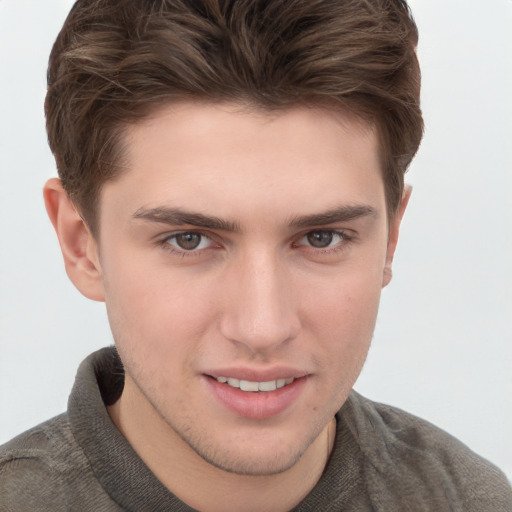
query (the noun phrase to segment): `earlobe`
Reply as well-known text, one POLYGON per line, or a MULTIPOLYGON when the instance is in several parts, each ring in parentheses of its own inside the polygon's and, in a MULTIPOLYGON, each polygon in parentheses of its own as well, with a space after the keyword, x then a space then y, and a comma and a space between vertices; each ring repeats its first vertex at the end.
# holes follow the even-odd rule
POLYGON ((63 188, 61 182, 57 177, 49 180, 45 185, 43 193, 47 212, 57 234, 65 264, 67 275, 79 291, 85 296, 93 300, 104 301, 104 294, 101 276, 97 245, 85 222, 78 213, 67 193, 63 188))
POLYGON ((392 276, 392 264, 398 240, 400 225, 412 192, 412 187, 406 184, 399 208, 390 222, 387 248, 385 265, 383 271, 383 276, 382 287, 387 286, 391 280, 392 276))

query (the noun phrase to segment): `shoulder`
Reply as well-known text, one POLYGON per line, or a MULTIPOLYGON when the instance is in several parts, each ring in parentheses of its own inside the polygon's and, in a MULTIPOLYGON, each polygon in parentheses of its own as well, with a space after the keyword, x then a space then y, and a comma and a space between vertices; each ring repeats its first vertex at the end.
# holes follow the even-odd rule
POLYGON ((60 493, 56 491, 61 487, 62 477, 66 471, 66 463, 64 458, 60 456, 61 452, 59 447, 66 435, 66 425, 67 421, 65 415, 61 415, 27 431, 0 447, 0 493, 5 501, 6 506, 16 503, 17 509, 21 509, 21 504, 26 507, 38 505, 34 501, 37 497, 38 501, 58 508, 57 498, 60 493))
POLYGON ((0 447, 0 475, 4 476, 8 472, 12 471, 16 472, 19 465, 28 464, 45 465, 49 469, 59 470, 62 463, 59 459, 63 448, 69 448, 69 445, 73 443, 72 435, 69 428, 66 415, 62 414, 35 427, 19 435, 0 447))
POLYGON ((44 507, 59 510, 63 509, 62 499, 65 483, 70 474, 76 472, 76 463, 82 463, 67 421, 67 417, 64 413, 21 434, 0 447, 0 493, 5 501, 8 510, 15 505, 15 510, 38 510, 44 507))
POLYGON ((66 414, 62 414, 23 433, 0 447, 0 495, 2 499, 0 511, 50 510, 59 511, 73 509, 73 496, 79 493, 84 484, 92 490, 94 480, 88 461, 76 441, 70 428, 66 414))
POLYGON ((396 486, 396 490, 405 501, 410 493, 412 501, 439 504, 437 510, 444 510, 440 504, 451 504, 445 509, 483 512, 512 510, 512 490, 504 474, 495 466, 469 449, 466 445, 441 429, 422 419, 391 406, 373 402, 353 392, 342 410, 366 460, 368 473, 372 475, 374 486, 396 486))

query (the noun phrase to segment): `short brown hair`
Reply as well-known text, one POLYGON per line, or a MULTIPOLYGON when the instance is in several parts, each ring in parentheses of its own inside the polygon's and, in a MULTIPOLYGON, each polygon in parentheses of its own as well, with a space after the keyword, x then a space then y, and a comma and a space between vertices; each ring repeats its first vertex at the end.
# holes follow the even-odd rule
POLYGON ((350 110, 376 126, 380 137, 388 212, 391 216, 399 205, 404 185, 403 176, 420 143, 424 126, 419 105, 420 73, 415 51, 418 33, 406 2, 401 0, 78 0, 74 5, 55 43, 50 57, 45 108, 49 141, 64 188, 94 232, 97 225, 98 196, 102 185, 121 171, 123 128, 145 116, 160 105, 177 100, 190 99, 245 102, 262 109, 278 109, 300 104, 314 105, 329 102, 350 110))

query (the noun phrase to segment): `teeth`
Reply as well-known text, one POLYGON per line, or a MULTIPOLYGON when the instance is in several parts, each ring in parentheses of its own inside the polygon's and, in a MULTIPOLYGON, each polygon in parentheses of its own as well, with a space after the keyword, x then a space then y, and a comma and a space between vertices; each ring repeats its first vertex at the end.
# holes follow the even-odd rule
POLYGON ((244 380, 241 380, 234 378, 221 377, 216 378, 217 381, 221 383, 226 383, 232 387, 237 388, 243 391, 252 392, 262 391, 263 392, 273 391, 281 388, 292 383, 295 379, 294 378, 280 379, 275 380, 271 381, 261 382, 256 382, 244 380))
POLYGON ((278 389, 284 387, 286 383, 286 379, 278 379, 276 382, 276 386, 278 389))
POLYGON ((277 387, 277 381, 270 381, 266 382, 260 382, 258 385, 258 390, 261 391, 273 391, 278 388, 277 387))
POLYGON ((253 382, 244 380, 240 380, 240 389, 243 391, 250 391, 254 392, 258 391, 259 387, 258 382, 253 382))

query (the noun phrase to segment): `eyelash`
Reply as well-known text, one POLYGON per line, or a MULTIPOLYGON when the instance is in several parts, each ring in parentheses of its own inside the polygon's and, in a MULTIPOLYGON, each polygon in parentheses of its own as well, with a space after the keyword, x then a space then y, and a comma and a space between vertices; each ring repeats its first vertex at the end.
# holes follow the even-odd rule
POLYGON ((196 249, 188 251, 184 249, 180 249, 170 244, 169 241, 181 235, 191 234, 198 235, 209 240, 214 243, 212 236, 202 232, 193 230, 188 231, 182 231, 176 232, 166 236, 159 241, 159 245, 161 245, 163 249, 169 252, 174 255, 181 257, 197 257, 205 251, 212 249, 212 247, 208 247, 203 249, 196 249))
MULTIPOLYGON (((297 238, 299 242, 312 233, 325 233, 340 237, 342 240, 331 247, 321 248, 316 248, 312 246, 304 245, 299 245, 296 241, 291 246, 295 248, 304 247, 309 250, 313 251, 317 254, 331 254, 345 250, 347 245, 353 241, 354 236, 344 230, 322 229, 311 230, 301 235, 297 238)), ((199 257, 203 252, 216 248, 214 247, 209 247, 201 249, 193 249, 188 251, 184 249, 180 249, 170 244, 169 241, 181 235, 190 234, 198 235, 209 240, 215 244, 212 236, 200 231, 191 230, 189 231, 179 231, 166 236, 157 242, 164 250, 168 251, 174 255, 182 257, 199 257)))
MULTIPOLYGON (((311 230, 302 235, 299 239, 299 241, 302 240, 312 233, 320 233, 329 234, 333 236, 338 236, 341 240, 337 243, 332 246, 327 247, 323 248, 316 248, 310 245, 304 245, 307 249, 313 251, 317 254, 325 255, 340 252, 346 249, 348 244, 353 240, 353 236, 344 230, 324 229, 319 229, 315 230, 311 230)), ((294 244, 295 247, 300 247, 298 244, 294 244)))

